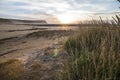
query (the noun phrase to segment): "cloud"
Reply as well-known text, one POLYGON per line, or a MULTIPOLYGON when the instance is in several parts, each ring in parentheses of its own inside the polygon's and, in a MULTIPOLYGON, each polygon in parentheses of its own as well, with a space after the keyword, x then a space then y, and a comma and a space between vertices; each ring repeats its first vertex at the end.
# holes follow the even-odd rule
POLYGON ((105 15, 107 16, 109 14, 113 14, 111 15, 119 13, 119 11, 120 11, 118 7, 119 7, 119 3, 117 1, 113 0, 1 0, 0 3, 0 10, 1 8, 0 13, 1 13, 0 16, 4 16, 1 14, 5 14, 8 15, 12 17, 14 16, 14 17, 18 16, 24 18, 24 17, 26 18, 30 18, 34 19, 33 18, 37 19, 37 16, 43 19, 50 20, 55 19, 56 21, 56 17, 59 15, 64 14, 71 14, 75 17, 77 17, 74 19, 78 19, 77 20, 81 18, 81 15, 85 17, 90 17, 92 14, 92 16, 101 15, 105 15))

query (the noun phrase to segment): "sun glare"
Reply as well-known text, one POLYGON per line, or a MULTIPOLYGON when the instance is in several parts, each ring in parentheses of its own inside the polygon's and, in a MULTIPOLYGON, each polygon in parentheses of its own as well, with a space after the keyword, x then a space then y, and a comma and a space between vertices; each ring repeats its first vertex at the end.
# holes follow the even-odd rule
POLYGON ((59 21, 64 24, 72 23, 74 19, 72 15, 61 15, 59 16, 58 17, 59 21))

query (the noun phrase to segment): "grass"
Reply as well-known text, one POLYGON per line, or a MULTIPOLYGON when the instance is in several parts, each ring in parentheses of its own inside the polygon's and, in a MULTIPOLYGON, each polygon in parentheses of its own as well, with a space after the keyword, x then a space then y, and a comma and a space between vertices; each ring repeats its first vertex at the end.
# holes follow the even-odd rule
POLYGON ((112 24, 104 22, 101 18, 101 20, 99 23, 94 21, 93 20, 93 25, 97 26, 96 27, 83 29, 79 31, 79 33, 75 36, 71 37, 66 41, 65 45, 65 49, 69 55, 68 60, 64 65, 65 65, 62 71, 58 73, 56 80, 120 80, 120 76, 119 78, 120 72, 120 30, 119 26, 120 22, 120 18, 119 16, 115 16, 117 17, 113 19, 116 21, 111 21, 112 24))
POLYGON ((0 80, 19 80, 20 76, 22 75, 25 70, 24 71, 24 67, 22 63, 22 62, 17 59, 13 59, 9 60, 5 62, 0 63, 0 80))

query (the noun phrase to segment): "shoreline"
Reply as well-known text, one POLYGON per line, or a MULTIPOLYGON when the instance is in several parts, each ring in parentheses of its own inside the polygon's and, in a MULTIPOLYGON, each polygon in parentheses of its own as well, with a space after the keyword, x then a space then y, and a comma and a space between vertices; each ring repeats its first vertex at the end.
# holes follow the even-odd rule
MULTIPOLYGON (((0 42, 1 46, 0 44, 0 62, 2 62, 10 59, 17 58, 29 58, 26 56, 29 56, 29 54, 37 50, 46 48, 51 46, 52 44, 62 42, 60 41, 65 42, 66 39, 67 41, 67 38, 77 32, 73 30, 52 30, 42 29, 41 31, 40 27, 38 30, 36 27, 36 31, 31 32, 27 33, 22 33, 21 35, 17 35, 17 37, 14 33, 15 36, 11 36, 6 38, 1 39, 0 42)), ((17 30, 14 24, 14 26, 10 28, 11 27, 7 25, 6 27, 5 25, 6 30, 10 30, 8 29, 9 27, 11 31, 14 31, 19 33, 20 32, 20 28, 23 27, 24 27, 24 29, 21 30, 33 30, 30 28, 33 28, 33 25, 32 27, 30 26, 31 27, 26 26, 26 29, 25 26, 20 26, 19 31, 17 27, 17 30), (11 29, 12 28, 14 29, 11 29)), ((11 35, 12 32, 9 32, 8 34, 10 33, 11 35)), ((6 34, 7 36, 7 32, 6 34)))

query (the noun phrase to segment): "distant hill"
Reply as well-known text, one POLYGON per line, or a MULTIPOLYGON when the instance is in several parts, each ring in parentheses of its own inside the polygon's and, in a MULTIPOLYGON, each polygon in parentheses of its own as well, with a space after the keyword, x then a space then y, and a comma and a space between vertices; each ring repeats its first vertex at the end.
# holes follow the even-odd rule
POLYGON ((3 22, 7 23, 5 22, 10 22, 10 20, 8 19, 0 18, 0 20, 1 24, 3 22))
POLYGON ((22 20, 14 19, 10 19, 0 18, 0 23, 4 23, 15 24, 46 24, 48 23, 44 20, 22 20))

